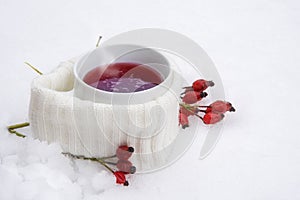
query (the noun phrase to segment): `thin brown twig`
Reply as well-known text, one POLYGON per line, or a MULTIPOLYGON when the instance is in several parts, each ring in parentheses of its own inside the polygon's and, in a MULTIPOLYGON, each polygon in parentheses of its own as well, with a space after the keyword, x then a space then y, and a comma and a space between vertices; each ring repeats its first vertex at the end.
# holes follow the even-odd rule
POLYGON ((105 162, 106 164, 113 165, 117 165, 117 163, 106 161, 105 162))
POLYGON ((117 156, 115 155, 112 156, 102 157, 99 159, 104 160, 114 158, 117 156))
POLYGON ((72 158, 80 159, 85 160, 89 160, 97 162, 101 164, 102 165, 111 172, 114 173, 114 171, 107 165, 105 161, 100 158, 91 157, 87 157, 80 155, 75 155, 68 152, 63 152, 62 154, 66 156, 68 156, 72 158))
POLYGON ((27 62, 23 62, 27 65, 40 75, 43 75, 43 73, 35 67, 29 63, 27 62))
POLYGON ((196 114, 195 113, 192 109, 193 108, 196 106, 190 106, 189 104, 185 104, 181 103, 180 106, 182 107, 192 114, 196 114))
POLYGON ((29 122, 26 122, 18 124, 8 126, 7 128, 8 130, 11 134, 15 134, 16 136, 24 138, 25 136, 26 138, 26 136, 16 131, 15 129, 17 129, 29 126, 30 124, 29 122))
POLYGON ((102 36, 99 36, 99 37, 96 44, 96 48, 99 47, 100 40, 102 39, 102 36))

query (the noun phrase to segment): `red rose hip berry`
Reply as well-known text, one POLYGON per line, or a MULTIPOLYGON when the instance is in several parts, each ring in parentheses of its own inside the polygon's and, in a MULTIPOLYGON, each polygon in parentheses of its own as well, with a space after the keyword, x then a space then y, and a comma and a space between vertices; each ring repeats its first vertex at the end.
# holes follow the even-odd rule
POLYGON ((224 114, 220 113, 216 113, 210 112, 208 113, 206 113, 203 117, 202 119, 205 124, 214 124, 220 121, 224 118, 224 114))
POLYGON ((231 103, 224 101, 219 100, 217 101, 216 101, 208 106, 205 112, 207 113, 211 112, 218 113, 224 113, 228 111, 232 112, 236 111, 235 110, 231 103))
POLYGON ((134 174, 136 171, 136 167, 132 165, 132 163, 130 161, 126 160, 118 160, 118 163, 117 161, 116 166, 118 169, 119 170, 126 173, 134 174))
POLYGON ((190 92, 186 92, 182 99, 183 102, 189 104, 193 104, 197 102, 198 101, 202 100, 202 98, 206 97, 208 94, 206 92, 202 92, 188 91, 190 92))
POLYGON ((181 113, 179 113, 179 123, 182 127, 184 129, 187 127, 189 127, 189 122, 188 118, 185 114, 181 113))
POLYGON ((119 146, 116 151, 116 155, 118 159, 119 158, 121 160, 127 160, 131 157, 133 152, 134 152, 134 148, 133 147, 129 147, 126 145, 122 145, 124 146, 119 146))
POLYGON ((185 91, 184 93, 188 92, 189 91, 193 91, 202 92, 208 88, 209 87, 211 87, 215 85, 213 81, 208 81, 203 79, 199 79, 195 81, 194 81, 192 85, 193 86, 184 87, 185 91))
POLYGON ((118 171, 114 172, 114 175, 116 179, 116 183, 119 184, 123 184, 124 186, 128 186, 129 184, 127 180, 126 181, 125 173, 121 171, 118 171))
POLYGON ((199 79, 199 80, 194 81, 192 85, 193 90, 196 91, 200 91, 198 92, 206 90, 209 87, 211 87, 215 85, 213 81, 207 81, 203 79, 199 79))

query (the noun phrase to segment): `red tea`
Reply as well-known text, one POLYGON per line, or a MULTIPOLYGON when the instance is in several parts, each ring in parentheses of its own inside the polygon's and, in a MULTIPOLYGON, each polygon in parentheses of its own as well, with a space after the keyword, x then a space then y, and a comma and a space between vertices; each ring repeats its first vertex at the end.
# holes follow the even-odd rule
POLYGON ((105 67, 97 67, 88 72, 85 76, 83 80, 87 84, 100 90, 112 92, 123 93, 136 92, 146 90, 152 88, 161 83, 163 79, 159 72, 150 67, 149 66, 137 63, 112 63, 105 67))

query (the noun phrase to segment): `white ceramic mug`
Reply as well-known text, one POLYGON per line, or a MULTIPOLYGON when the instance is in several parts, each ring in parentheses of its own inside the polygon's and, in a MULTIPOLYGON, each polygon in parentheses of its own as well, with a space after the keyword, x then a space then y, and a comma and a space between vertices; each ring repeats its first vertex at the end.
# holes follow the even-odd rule
POLYGON ((39 77, 33 81, 30 108, 30 122, 32 126, 34 137, 50 142, 58 142, 62 147, 64 151, 79 155, 84 155, 88 157, 98 157, 114 155, 118 146, 125 144, 135 147, 135 152, 129 160, 137 167, 137 172, 151 171, 164 164, 172 149, 168 148, 177 137, 179 129, 178 124, 178 94, 174 93, 180 86, 180 80, 172 69, 167 60, 163 55, 152 49, 131 45, 116 45, 103 48, 97 48, 80 58, 78 62, 65 62, 53 72, 39 77), (117 93, 104 91, 94 88, 83 82, 83 77, 92 69, 99 66, 103 66, 113 62, 133 62, 145 64, 160 73, 163 79, 162 83, 150 89, 133 93, 117 93))
POLYGON ((131 161, 133 161, 139 171, 152 169, 155 165, 159 165, 167 158, 167 151, 161 152, 174 141, 178 133, 178 96, 172 91, 179 90, 178 78, 175 82, 175 74, 168 61, 162 54, 155 50, 134 45, 126 45, 122 44, 96 48, 82 57, 75 63, 74 70, 75 83, 74 86, 74 96, 85 101, 73 101, 73 119, 76 125, 76 141, 80 141, 82 145, 84 155, 97 156, 108 156, 113 154, 118 145, 125 144, 133 146, 136 150, 131 161), (136 63, 148 66, 160 74, 163 80, 161 83, 151 88, 142 91, 127 93, 120 93, 101 90, 93 87, 84 82, 83 79, 88 72, 97 67, 107 67, 108 64, 115 63, 125 63, 123 62, 136 63))

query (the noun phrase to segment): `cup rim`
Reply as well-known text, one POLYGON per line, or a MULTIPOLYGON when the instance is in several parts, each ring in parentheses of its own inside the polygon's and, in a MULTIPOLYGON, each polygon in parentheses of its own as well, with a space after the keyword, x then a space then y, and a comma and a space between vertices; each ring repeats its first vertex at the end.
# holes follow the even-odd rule
MULTIPOLYGON (((134 95, 138 95, 143 96, 145 100, 144 102, 148 102, 146 100, 147 94, 156 92, 158 93, 157 97, 166 92, 166 88, 170 90, 173 79, 171 81, 172 75, 172 70, 169 62, 164 55, 152 48, 135 45, 127 44, 122 44, 118 45, 111 45, 103 47, 97 47, 97 48, 90 51, 83 55, 75 64, 73 69, 73 73, 75 77, 75 79, 81 86, 82 87, 90 91, 91 92, 95 92, 95 95, 103 95, 110 96, 116 98, 121 97, 119 98, 130 96, 134 94, 134 95), (82 67, 83 62, 85 62, 89 55, 96 51, 100 48, 118 47, 119 46, 127 46, 133 48, 123 54, 118 56, 121 56, 128 53, 129 52, 133 52, 135 51, 148 49, 154 52, 161 57, 159 59, 163 59, 164 65, 168 68, 168 72, 161 83, 151 88, 145 90, 134 92, 112 92, 99 89, 96 88, 91 86, 83 81, 79 74, 80 67, 82 67), (158 91, 163 89, 161 89, 162 87, 165 92, 160 92, 158 91)), ((161 73, 158 69, 157 72, 161 73)), ((75 86, 73 90, 76 90, 75 86)))

